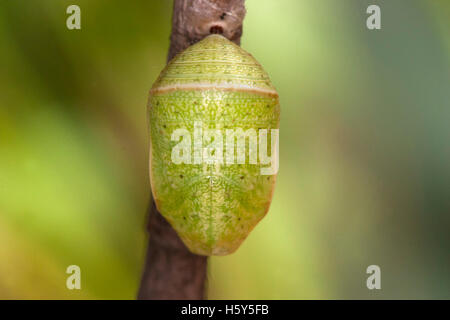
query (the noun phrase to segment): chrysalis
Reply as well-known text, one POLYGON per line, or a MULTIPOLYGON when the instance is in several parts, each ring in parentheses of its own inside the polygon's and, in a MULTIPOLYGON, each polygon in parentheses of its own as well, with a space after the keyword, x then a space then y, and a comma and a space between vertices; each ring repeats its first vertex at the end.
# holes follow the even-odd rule
POLYGON ((161 73, 150 91, 148 106, 150 125, 150 174, 153 196, 159 211, 171 224, 187 247, 194 253, 204 255, 225 255, 234 252, 255 226, 266 214, 270 206, 278 168, 278 136, 280 109, 278 95, 261 65, 248 53, 221 35, 211 35, 191 46, 174 58, 161 73))

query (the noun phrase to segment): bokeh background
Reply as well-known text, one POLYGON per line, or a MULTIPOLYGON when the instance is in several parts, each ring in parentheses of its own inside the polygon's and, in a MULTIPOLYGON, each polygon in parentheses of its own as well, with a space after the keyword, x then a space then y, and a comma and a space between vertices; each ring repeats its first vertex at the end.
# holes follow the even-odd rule
MULTIPOLYGON (((242 47, 253 54, 267 70, 280 94, 282 113, 280 136, 280 170, 271 210, 236 253, 225 257, 212 257, 209 269, 208 297, 218 299, 305 299, 450 298, 450 67, 450 2, 445 0, 422 1, 340 0, 248 0, 242 47), (366 28, 366 8, 371 4, 381 5, 382 30, 370 31, 366 28), (366 289, 366 268, 373 263, 381 267, 381 290, 366 289)), ((149 88, 165 64, 169 43, 172 1, 88 0, 0 0, 0 298, 117 299, 135 299, 144 260, 146 240, 145 222, 149 192, 146 105, 149 88), (66 28, 66 7, 72 3, 81 6, 82 29, 71 31, 66 28), (66 267, 72 264, 81 266, 82 290, 66 290, 66 267)))

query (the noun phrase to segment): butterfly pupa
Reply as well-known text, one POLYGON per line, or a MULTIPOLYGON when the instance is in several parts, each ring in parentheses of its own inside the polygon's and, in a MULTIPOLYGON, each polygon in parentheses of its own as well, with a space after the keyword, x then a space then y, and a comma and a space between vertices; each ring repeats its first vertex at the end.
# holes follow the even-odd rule
POLYGON ((235 251, 256 225, 268 212, 274 189, 278 167, 278 134, 280 114, 279 97, 267 74, 255 58, 237 45, 220 35, 210 35, 182 52, 172 59, 161 73, 151 89, 148 104, 150 131, 150 177, 153 196, 158 210, 173 227, 187 247, 194 253, 202 255, 226 255, 235 251))

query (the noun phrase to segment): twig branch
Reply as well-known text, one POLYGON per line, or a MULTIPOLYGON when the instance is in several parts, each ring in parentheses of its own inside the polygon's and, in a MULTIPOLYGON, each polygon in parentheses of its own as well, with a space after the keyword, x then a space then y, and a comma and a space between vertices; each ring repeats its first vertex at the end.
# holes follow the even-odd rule
MULTIPOLYGON (((207 257, 196 255, 190 252, 183 243, 170 225, 157 210, 153 200, 149 210, 149 223, 148 227, 150 235, 146 261, 138 295, 138 299, 203 299, 205 295, 205 287, 207 268, 207 257)), ((178 53, 212 33, 219 33, 239 45, 242 32, 242 25, 245 14, 244 0, 174 0, 171 40, 168 58, 168 62, 178 53)))

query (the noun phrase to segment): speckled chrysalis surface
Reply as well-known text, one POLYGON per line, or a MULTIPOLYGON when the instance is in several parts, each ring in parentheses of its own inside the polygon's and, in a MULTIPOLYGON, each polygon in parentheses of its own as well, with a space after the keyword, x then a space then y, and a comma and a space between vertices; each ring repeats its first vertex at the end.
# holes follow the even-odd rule
POLYGON ((191 46, 171 60, 152 87, 148 105, 150 124, 150 173, 153 196, 159 211, 169 222, 189 249, 196 254, 207 255, 224 255, 234 252, 269 209, 278 169, 278 134, 280 110, 278 95, 262 67, 252 56, 237 45, 219 35, 211 35, 191 46))

